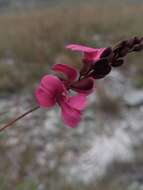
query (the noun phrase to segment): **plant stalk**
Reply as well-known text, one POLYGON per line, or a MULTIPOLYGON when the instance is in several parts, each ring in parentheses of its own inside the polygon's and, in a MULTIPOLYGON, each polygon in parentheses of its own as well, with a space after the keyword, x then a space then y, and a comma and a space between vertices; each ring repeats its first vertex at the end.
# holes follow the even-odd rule
POLYGON ((8 123, 2 127, 0 128, 0 132, 1 132, 7 128, 11 127, 11 126, 19 120, 26 116, 27 115, 31 113, 40 108, 41 107, 37 106, 33 108, 24 113, 16 118, 12 120, 8 123))

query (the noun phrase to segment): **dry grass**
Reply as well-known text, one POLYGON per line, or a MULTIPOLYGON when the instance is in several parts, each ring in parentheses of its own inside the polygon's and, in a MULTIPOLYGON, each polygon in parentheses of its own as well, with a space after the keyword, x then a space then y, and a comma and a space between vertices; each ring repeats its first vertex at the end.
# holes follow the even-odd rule
MULTIPOLYGON (((143 29, 142 23, 143 13, 143 4, 136 5, 124 3, 101 4, 92 4, 80 4, 75 7, 58 7, 47 9, 35 10, 13 14, 0 16, 0 57, 10 56, 15 62, 12 72, 9 72, 9 66, 4 66, 5 63, 0 63, 1 76, 0 77, 0 89, 12 89, 14 85, 17 88, 33 84, 42 74, 48 72, 48 64, 53 64, 56 58, 64 53, 65 53, 64 44, 76 42, 89 44, 97 46, 97 47, 114 43, 121 39, 135 35, 142 35, 143 29), (11 78, 14 78, 15 84, 10 84, 11 78)), ((73 59, 72 54, 67 53, 69 57, 73 59)), ((75 63, 78 61, 74 59, 75 63)))

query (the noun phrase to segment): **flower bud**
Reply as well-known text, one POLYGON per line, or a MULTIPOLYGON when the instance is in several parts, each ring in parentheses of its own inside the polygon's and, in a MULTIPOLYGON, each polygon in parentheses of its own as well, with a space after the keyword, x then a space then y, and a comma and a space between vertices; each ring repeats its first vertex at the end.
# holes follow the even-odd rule
POLYGON ((112 60, 112 64, 110 64, 114 67, 118 67, 122 65, 123 65, 124 61, 123 59, 119 59, 115 60, 112 60))
POLYGON ((108 59, 102 59, 94 63, 93 70, 91 74, 92 77, 96 79, 102 78, 106 76, 106 75, 110 73, 111 69, 111 65, 110 67, 108 59))
POLYGON ((137 51, 136 52, 143 50, 143 43, 137 45, 135 45, 133 49, 133 51, 137 51))

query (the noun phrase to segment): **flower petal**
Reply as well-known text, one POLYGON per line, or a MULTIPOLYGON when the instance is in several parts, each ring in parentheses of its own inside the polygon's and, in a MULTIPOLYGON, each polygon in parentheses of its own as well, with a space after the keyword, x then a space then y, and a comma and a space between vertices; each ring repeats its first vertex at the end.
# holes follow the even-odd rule
POLYGON ((81 119, 81 111, 78 110, 72 107, 66 102, 63 101, 61 104, 61 116, 64 123, 68 126, 72 128, 78 127, 77 126, 79 123, 81 119))
POLYGON ((66 46, 66 48, 72 50, 72 51, 83 52, 90 53, 97 52, 98 49, 89 47, 87 46, 75 44, 70 44, 66 46))
POLYGON ((98 60, 100 58, 99 54, 100 55, 98 52, 98 50, 95 52, 89 52, 91 53, 84 52, 84 60, 88 63, 92 63, 98 60))
POLYGON ((41 83, 41 85, 45 90, 47 92, 53 97, 53 96, 57 96, 57 95, 62 93, 65 89, 64 90, 64 86, 62 82, 58 77, 51 75, 46 75, 42 78, 41 83))
POLYGON ((82 111, 84 108, 85 110, 85 108, 87 104, 87 96, 83 94, 77 94, 77 95, 70 97, 68 101, 68 104, 72 107, 78 110, 82 111))
POLYGON ((90 62, 97 61, 106 49, 107 52, 107 48, 93 48, 86 46, 75 44, 70 44, 66 46, 67 49, 71 49, 70 50, 84 53, 84 59, 86 62, 90 62))
POLYGON ((100 58, 106 50, 106 48, 98 48, 98 50, 97 48, 95 52, 90 52, 92 53, 85 52, 85 59, 95 61, 99 60, 100 58))
POLYGON ((85 78, 87 79, 83 79, 79 81, 74 82, 71 86, 71 89, 75 90, 76 92, 83 93, 87 94, 92 93, 94 86, 94 80, 91 78, 85 78))
POLYGON ((39 86, 36 90, 35 93, 36 98, 39 105, 43 107, 52 107, 56 102, 59 97, 60 99, 60 97, 64 91, 65 91, 64 86, 60 80, 56 77, 51 75, 47 75, 43 77, 39 86))
POLYGON ((59 72, 64 74, 68 79, 69 80, 75 80, 76 79, 78 74, 76 73, 78 73, 76 69, 68 65, 64 64, 55 64, 52 68, 53 71, 59 72))
POLYGON ((49 107, 49 108, 55 105, 56 101, 56 99, 55 98, 50 96, 47 91, 46 93, 45 90, 41 87, 40 87, 36 89, 35 93, 36 99, 38 103, 41 107, 49 107))

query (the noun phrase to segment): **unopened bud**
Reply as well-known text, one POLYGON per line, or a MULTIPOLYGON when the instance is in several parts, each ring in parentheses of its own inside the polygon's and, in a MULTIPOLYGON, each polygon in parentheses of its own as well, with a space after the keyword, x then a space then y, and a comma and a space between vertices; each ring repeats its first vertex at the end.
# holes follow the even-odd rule
POLYGON ((143 42, 142 44, 136 45, 134 46, 133 51, 137 51, 135 52, 143 50, 143 42))
POLYGON ((115 60, 112 60, 112 64, 110 64, 114 67, 118 67, 122 65, 123 65, 124 61, 123 59, 119 59, 115 60))
POLYGON ((91 76, 96 79, 102 78, 108 74, 109 74, 111 70, 111 65, 110 67, 109 63, 107 59, 102 59, 96 62, 95 63, 93 67, 93 72, 92 70, 91 76))

